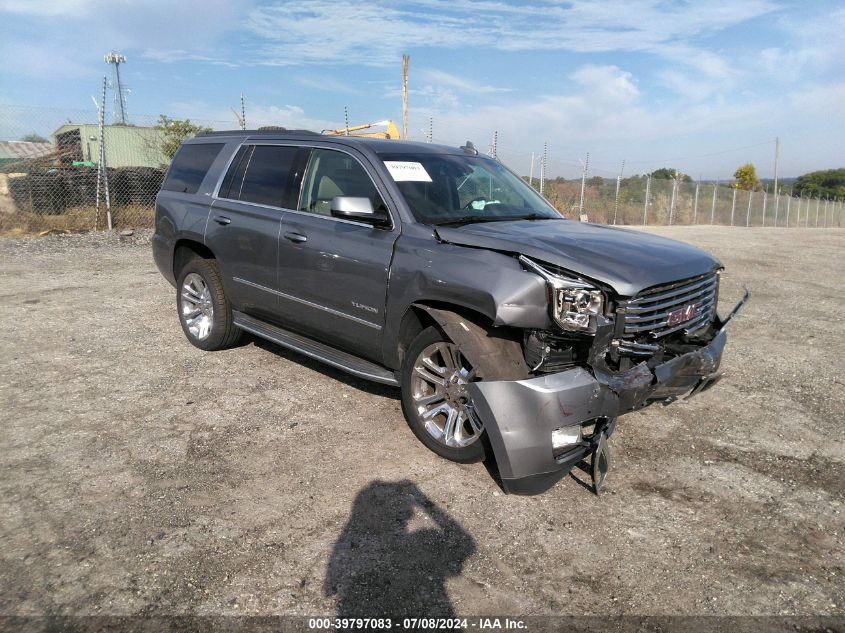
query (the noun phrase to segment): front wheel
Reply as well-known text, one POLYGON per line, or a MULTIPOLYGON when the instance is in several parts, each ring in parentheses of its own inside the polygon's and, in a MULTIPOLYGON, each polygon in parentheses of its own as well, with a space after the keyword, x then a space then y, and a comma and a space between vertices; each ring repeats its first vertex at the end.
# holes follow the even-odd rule
POLYGON ((476 372, 456 344, 447 339, 438 329, 429 326, 414 339, 409 347, 402 366, 402 403, 404 415, 411 429, 420 441, 435 453, 451 461, 466 463, 479 461, 484 458, 483 425, 474 410, 466 385, 476 379, 476 372))
POLYGON ((189 261, 180 271, 177 281, 177 308, 180 321, 184 334, 194 346, 207 351, 211 351, 228 348, 236 344, 242 333, 240 329, 234 325, 231 307, 225 295, 219 266, 216 260, 196 258, 189 261))

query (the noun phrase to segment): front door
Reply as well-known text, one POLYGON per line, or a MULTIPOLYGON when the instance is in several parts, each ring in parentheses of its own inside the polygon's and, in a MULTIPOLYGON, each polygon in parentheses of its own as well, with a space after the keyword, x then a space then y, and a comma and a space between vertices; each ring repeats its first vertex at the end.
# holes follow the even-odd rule
POLYGON ((336 150, 314 148, 310 152, 297 211, 286 212, 282 225, 279 253, 280 310, 284 319, 306 333, 371 360, 381 361, 381 341, 388 275, 398 228, 377 228, 365 223, 332 217, 330 208, 334 196, 370 197, 375 209, 386 208, 383 195, 358 159, 351 154, 336 150))

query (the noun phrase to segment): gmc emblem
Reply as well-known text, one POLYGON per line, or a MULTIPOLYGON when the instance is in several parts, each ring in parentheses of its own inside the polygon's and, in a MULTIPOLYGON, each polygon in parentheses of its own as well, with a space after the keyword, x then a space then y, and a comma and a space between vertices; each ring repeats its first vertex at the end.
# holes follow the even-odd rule
POLYGON ((688 321, 701 314, 701 309, 700 304, 695 303, 669 313, 667 320, 667 326, 673 326, 688 321))

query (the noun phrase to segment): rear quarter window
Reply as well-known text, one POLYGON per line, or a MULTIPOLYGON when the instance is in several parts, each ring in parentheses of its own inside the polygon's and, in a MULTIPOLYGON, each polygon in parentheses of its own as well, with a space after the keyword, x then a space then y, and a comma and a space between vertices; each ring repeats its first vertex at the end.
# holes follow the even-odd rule
POLYGON ((211 166, 223 147, 223 143, 200 143, 196 144, 183 144, 175 155, 162 188, 164 190, 182 193, 196 193, 211 166))

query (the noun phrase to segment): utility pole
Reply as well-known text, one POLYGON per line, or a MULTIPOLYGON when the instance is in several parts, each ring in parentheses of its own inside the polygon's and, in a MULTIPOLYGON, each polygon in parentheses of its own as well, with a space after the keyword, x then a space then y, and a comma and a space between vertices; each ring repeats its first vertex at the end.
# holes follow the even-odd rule
POLYGON ((777 222, 779 205, 778 184, 779 143, 779 137, 775 137, 775 148, 774 171, 774 181, 773 186, 776 199, 775 204, 775 227, 777 226, 777 222))
POLYGON ((581 161, 583 166, 581 187, 579 209, 579 215, 583 216, 584 205, 585 187, 587 173, 588 169, 589 159, 589 152, 586 152, 586 161, 581 161))
POLYGON ((115 90, 116 114, 120 123, 125 125, 126 122, 124 96, 123 89, 119 71, 120 64, 127 62, 126 57, 114 51, 112 51, 104 56, 104 61, 109 64, 113 65, 115 78, 115 90))
POLYGON ((408 136, 407 105, 408 100, 407 97, 407 85, 408 75, 409 55, 403 54, 402 72, 402 136, 403 140, 407 140, 408 136))
POLYGON ((108 176, 107 168, 105 144, 105 105, 107 85, 107 79, 104 75, 101 99, 101 103, 98 107, 99 129, 99 154, 96 190, 95 231, 98 227, 100 204, 100 193, 104 191, 104 198, 107 217, 107 226, 110 231, 113 227, 112 222, 108 176))
POLYGON ((622 176, 624 171, 625 160, 623 159, 619 175, 617 176, 616 183, 616 187, 614 209, 614 215, 613 224, 616 225, 617 221, 619 201, 620 188, 622 176))

